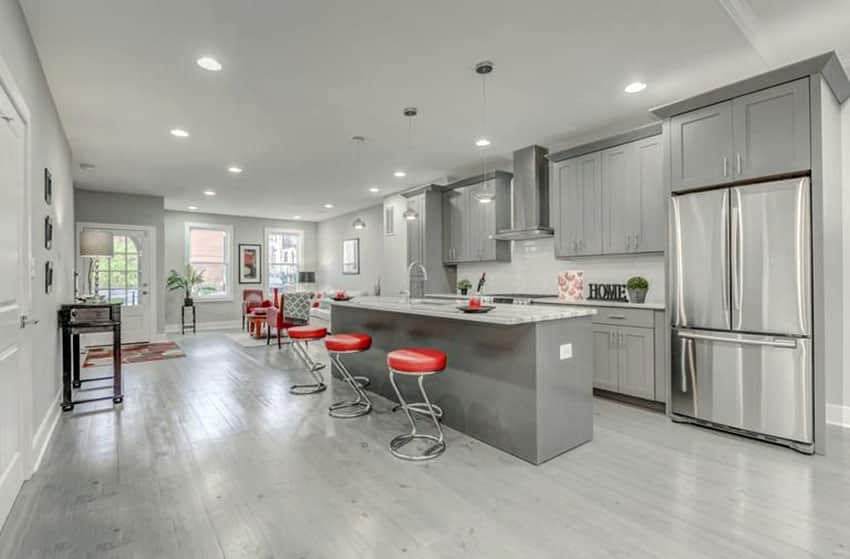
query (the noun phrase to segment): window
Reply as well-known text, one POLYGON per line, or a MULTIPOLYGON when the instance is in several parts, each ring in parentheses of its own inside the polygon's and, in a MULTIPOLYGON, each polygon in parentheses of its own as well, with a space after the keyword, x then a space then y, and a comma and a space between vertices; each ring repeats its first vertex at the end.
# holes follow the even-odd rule
POLYGON ((302 233, 298 231, 266 229, 268 268, 269 287, 285 289, 286 287, 298 285, 298 274, 301 264, 302 233))
POLYGON ((113 257, 96 257, 96 270, 92 271, 98 290, 98 294, 110 303, 120 303, 126 306, 135 306, 139 304, 140 269, 139 262, 140 255, 139 244, 130 236, 119 234, 113 234, 113 257))
POLYGON ((186 223, 187 263, 203 274, 204 281, 196 287, 195 297, 200 300, 232 300, 231 255, 232 227, 226 226, 186 223))

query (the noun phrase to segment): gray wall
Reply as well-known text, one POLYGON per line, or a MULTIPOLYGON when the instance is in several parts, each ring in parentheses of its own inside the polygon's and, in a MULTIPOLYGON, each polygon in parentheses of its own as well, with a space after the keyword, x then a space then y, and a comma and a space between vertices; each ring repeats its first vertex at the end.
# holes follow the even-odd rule
POLYGON ((847 284, 847 280, 850 276, 850 196, 847 192, 847 188, 850 188, 850 102, 845 102, 841 110, 842 130, 842 188, 844 192, 842 217, 844 257, 843 263, 845 280, 844 289, 843 311, 844 329, 844 360, 844 371, 840 378, 835 379, 834 387, 835 391, 827 394, 827 403, 844 408, 836 411, 844 416, 840 421, 850 427, 850 350, 846 349, 850 347, 850 288, 847 284))
POLYGON ((318 258, 317 283, 322 290, 332 288, 336 289, 359 290, 372 293, 376 280, 383 275, 383 206, 379 204, 371 207, 319 222, 318 227, 318 258), (346 275, 342 273, 342 241, 355 238, 360 239, 360 273, 356 275, 346 275), (366 229, 356 230, 352 227, 353 221, 358 217, 366 222, 366 229))
POLYGON ((549 238, 531 241, 514 241, 513 246, 512 261, 508 263, 463 264, 458 266, 458 280, 465 278, 470 280, 475 287, 482 272, 486 272, 487 278, 486 291, 490 293, 505 292, 523 292, 557 294, 557 273, 569 270, 584 270, 585 283, 625 283, 628 278, 635 275, 643 276, 651 283, 646 302, 663 303, 665 296, 664 259, 662 255, 605 256, 582 258, 571 260, 557 260, 554 255, 553 239, 549 238))
MULTIPOLYGON (((155 265, 154 278, 159 278, 163 278, 165 246, 164 217, 164 198, 160 196, 141 195, 85 190, 77 187, 74 192, 74 203, 77 223, 89 222, 106 224, 152 226, 156 231, 156 250, 157 256, 155 265)), ((156 325, 158 333, 163 333, 165 324, 165 293, 164 282, 157 279, 153 279, 152 284, 157 291, 156 325)))
POLYGON ((71 151, 22 12, 15 0, 0 0, 0 62, 6 66, 31 112, 30 133, 30 185, 32 216, 31 244, 35 267, 35 277, 33 281, 31 315, 41 321, 26 331, 34 342, 32 354, 32 411, 33 445, 44 444, 49 426, 46 421, 58 408, 53 406, 61 388, 60 351, 57 321, 58 305, 73 301, 74 231, 74 216, 71 169, 72 163, 71 151), (43 217, 51 213, 54 221, 54 247, 49 252, 43 248, 43 217), (46 296, 42 287, 44 262, 49 259, 54 262, 54 291, 46 296), (44 168, 49 168, 53 178, 53 202, 51 206, 45 205, 42 188, 44 168))
MULTIPOLYGON (((232 280, 234 284, 233 300, 221 302, 197 302, 197 316, 199 325, 214 323, 235 323, 240 321, 241 311, 242 290, 246 288, 255 289, 261 287, 268 289, 265 265, 266 252, 264 234, 265 228, 282 228, 302 231, 304 235, 303 243, 304 271, 316 271, 317 263, 317 224, 312 222, 274 220, 189 212, 165 211, 165 263, 161 281, 163 285, 168 272, 172 269, 181 270, 185 265, 185 226, 186 222, 206 223, 232 226, 234 231, 232 263, 237 263, 238 243, 258 243, 263 245, 263 285, 238 285, 235 265, 232 280)), ((180 306, 183 295, 177 292, 167 292, 165 298, 165 324, 172 327, 180 324, 180 306)))

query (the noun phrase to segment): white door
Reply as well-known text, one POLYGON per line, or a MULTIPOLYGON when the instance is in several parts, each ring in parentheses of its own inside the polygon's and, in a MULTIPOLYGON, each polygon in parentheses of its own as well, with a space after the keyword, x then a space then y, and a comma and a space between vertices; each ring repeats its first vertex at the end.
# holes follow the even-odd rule
POLYGON ((27 202, 25 194, 26 160, 26 126, 0 84, 0 199, 4 200, 0 207, 0 268, 7 273, 0 274, 0 526, 1 528, 25 478, 29 476, 28 467, 30 438, 29 409, 31 394, 31 368, 26 339, 21 328, 21 316, 27 312, 29 301, 29 262, 28 237, 27 202))
MULTIPOLYGON (((153 274, 154 228, 95 224, 78 224, 78 234, 84 229, 106 230, 113 235, 113 254, 112 258, 100 257, 96 259, 80 258, 78 266, 83 294, 93 293, 97 284, 98 293, 109 302, 122 304, 121 314, 122 318, 122 343, 148 342, 152 338, 155 321, 154 314, 154 288, 151 284, 153 274)), ((111 333, 86 335, 82 341, 84 346, 111 344, 111 333)))

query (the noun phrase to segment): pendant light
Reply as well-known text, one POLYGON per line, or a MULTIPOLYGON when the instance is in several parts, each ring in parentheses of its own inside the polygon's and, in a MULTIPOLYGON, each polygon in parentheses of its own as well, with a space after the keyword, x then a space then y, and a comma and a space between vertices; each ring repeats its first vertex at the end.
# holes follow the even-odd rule
POLYGON ((491 141, 486 136, 486 114, 487 110, 486 85, 487 76, 494 70, 494 64, 490 61, 483 61, 475 64, 475 73, 481 76, 482 91, 481 102, 482 113, 481 122, 481 134, 475 143, 478 148, 481 161, 482 171, 482 175, 485 179, 482 188, 475 194, 475 198, 481 203, 489 203, 493 201, 496 196, 494 187, 488 186, 488 182, 486 179, 486 156, 485 149, 491 145, 491 141))
MULTIPOLYGON (((404 116, 408 118, 408 152, 409 162, 413 160, 412 137, 412 131, 413 119, 418 113, 417 107, 406 107, 403 111, 404 116)), ((410 221, 418 219, 418 214, 414 209, 409 207, 404 211, 402 215, 406 220, 410 221)), ((395 176, 399 176, 398 171, 397 171, 395 176)))
MULTIPOLYGON (((365 137, 358 135, 352 137, 352 140, 355 144, 355 149, 357 164, 358 188, 359 188, 363 185, 362 176, 362 158, 361 154, 362 146, 365 142, 365 137)), ((366 222, 358 216, 352 223, 352 227, 356 230, 361 230, 366 228, 366 222)))

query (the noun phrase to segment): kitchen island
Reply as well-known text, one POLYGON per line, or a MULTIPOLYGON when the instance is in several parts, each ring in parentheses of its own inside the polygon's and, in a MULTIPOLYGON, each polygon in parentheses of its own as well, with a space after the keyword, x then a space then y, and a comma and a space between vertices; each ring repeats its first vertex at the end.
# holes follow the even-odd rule
MULTIPOLYGON (((395 401, 386 366, 386 354, 392 350, 407 347, 427 347, 444 351, 448 358, 447 370, 426 379, 426 389, 432 401, 444 410, 444 424, 534 464, 539 464, 592 439, 593 429, 593 354, 591 321, 594 309, 533 306, 498 305, 488 314, 465 314, 458 310, 454 301, 421 300, 387 297, 364 297, 345 302, 333 302, 332 325, 334 332, 365 332, 372 336, 373 343, 370 351, 346 356, 346 364, 353 374, 369 377, 371 390, 395 401)), ((416 384, 402 378, 399 383, 402 391, 418 402, 416 384)))

